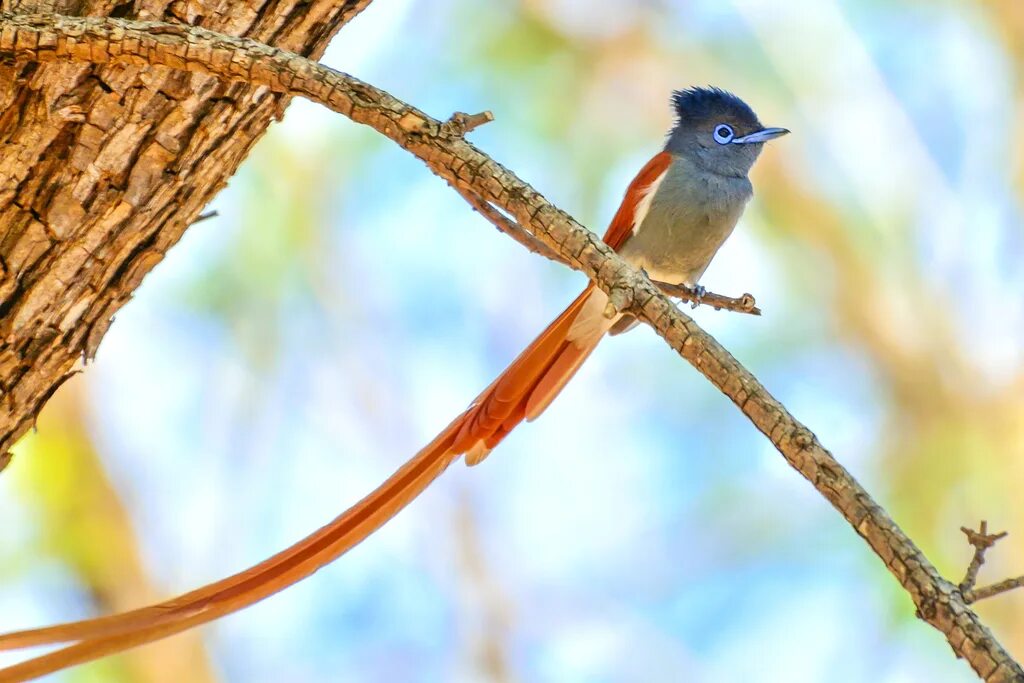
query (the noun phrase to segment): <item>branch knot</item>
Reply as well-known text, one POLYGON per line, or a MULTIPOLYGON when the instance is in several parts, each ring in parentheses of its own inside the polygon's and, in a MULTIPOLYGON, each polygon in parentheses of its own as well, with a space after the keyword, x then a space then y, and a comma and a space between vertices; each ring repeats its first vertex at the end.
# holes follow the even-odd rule
POLYGON ((616 283, 609 292, 608 301, 604 310, 604 317, 608 319, 612 319, 625 312, 633 308, 635 301, 635 288, 630 284, 620 283, 616 283))
POLYGON ((473 114, 469 114, 462 112, 456 112, 445 122, 441 126, 442 132, 451 135, 458 137, 462 137, 467 133, 481 126, 494 120, 493 114, 489 110, 473 114))
POLYGON ((961 527, 961 531, 967 536, 968 543, 973 546, 977 550, 986 550, 991 547, 997 542, 1008 535, 1008 532, 1001 532, 993 534, 989 534, 987 528, 987 521, 981 520, 978 532, 966 527, 961 527))

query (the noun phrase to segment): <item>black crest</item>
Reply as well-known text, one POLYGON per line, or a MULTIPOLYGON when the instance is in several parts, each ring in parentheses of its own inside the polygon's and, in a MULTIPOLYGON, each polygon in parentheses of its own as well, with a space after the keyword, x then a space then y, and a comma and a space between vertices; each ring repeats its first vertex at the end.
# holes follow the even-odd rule
POLYGON ((737 124, 746 129, 755 130, 761 127, 758 118, 752 109, 739 97, 717 87, 693 87, 673 92, 671 102, 678 118, 677 124, 698 125, 704 123, 716 123, 724 121, 737 124))

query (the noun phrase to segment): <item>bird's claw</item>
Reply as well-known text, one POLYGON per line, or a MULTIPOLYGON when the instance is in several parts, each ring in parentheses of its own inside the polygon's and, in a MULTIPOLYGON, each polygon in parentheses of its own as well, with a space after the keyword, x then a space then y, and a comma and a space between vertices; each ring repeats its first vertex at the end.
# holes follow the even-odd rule
POLYGON ((699 285, 694 285, 690 287, 692 297, 691 300, 691 308, 695 309, 703 302, 703 298, 707 293, 706 287, 699 285))

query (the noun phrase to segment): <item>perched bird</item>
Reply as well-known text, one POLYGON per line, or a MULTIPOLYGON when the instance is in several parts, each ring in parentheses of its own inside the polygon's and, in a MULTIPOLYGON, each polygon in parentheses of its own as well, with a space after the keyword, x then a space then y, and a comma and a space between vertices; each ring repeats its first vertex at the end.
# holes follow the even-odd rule
MULTIPOLYGON (((607 296, 591 283, 460 416, 381 486, 329 524, 298 543, 250 569, 168 601, 117 615, 0 635, 0 650, 55 643, 74 643, 52 652, 0 670, 0 683, 26 680, 177 633, 246 607, 310 575, 370 535, 419 494, 459 456, 465 454, 468 464, 478 464, 515 426, 542 413, 606 334, 626 331, 635 321, 628 317, 606 318, 607 296)), ((647 163, 632 182, 603 239, 623 257, 658 281, 694 286, 736 224, 753 192, 747 175, 766 142, 789 132, 784 128, 764 128, 751 108, 736 96, 716 88, 693 88, 675 92, 671 101, 677 117, 664 148, 647 163)))

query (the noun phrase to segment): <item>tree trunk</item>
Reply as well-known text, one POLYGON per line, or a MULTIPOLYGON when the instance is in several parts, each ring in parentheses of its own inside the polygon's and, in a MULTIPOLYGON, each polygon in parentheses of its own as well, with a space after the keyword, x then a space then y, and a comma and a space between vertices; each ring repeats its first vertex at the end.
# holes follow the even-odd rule
MULTIPOLYGON (((290 98, 259 87, 221 81, 212 76, 157 67, 52 63, 43 65, 19 60, 0 64, 0 342, 0 458, 33 423, 42 406, 72 372, 77 358, 91 359, 112 317, 234 172, 273 119, 281 116, 290 98)), ((365 0, 0 0, 0 10, 22 13, 50 12, 181 22, 269 43, 317 59, 334 33, 370 3, 365 0)))

